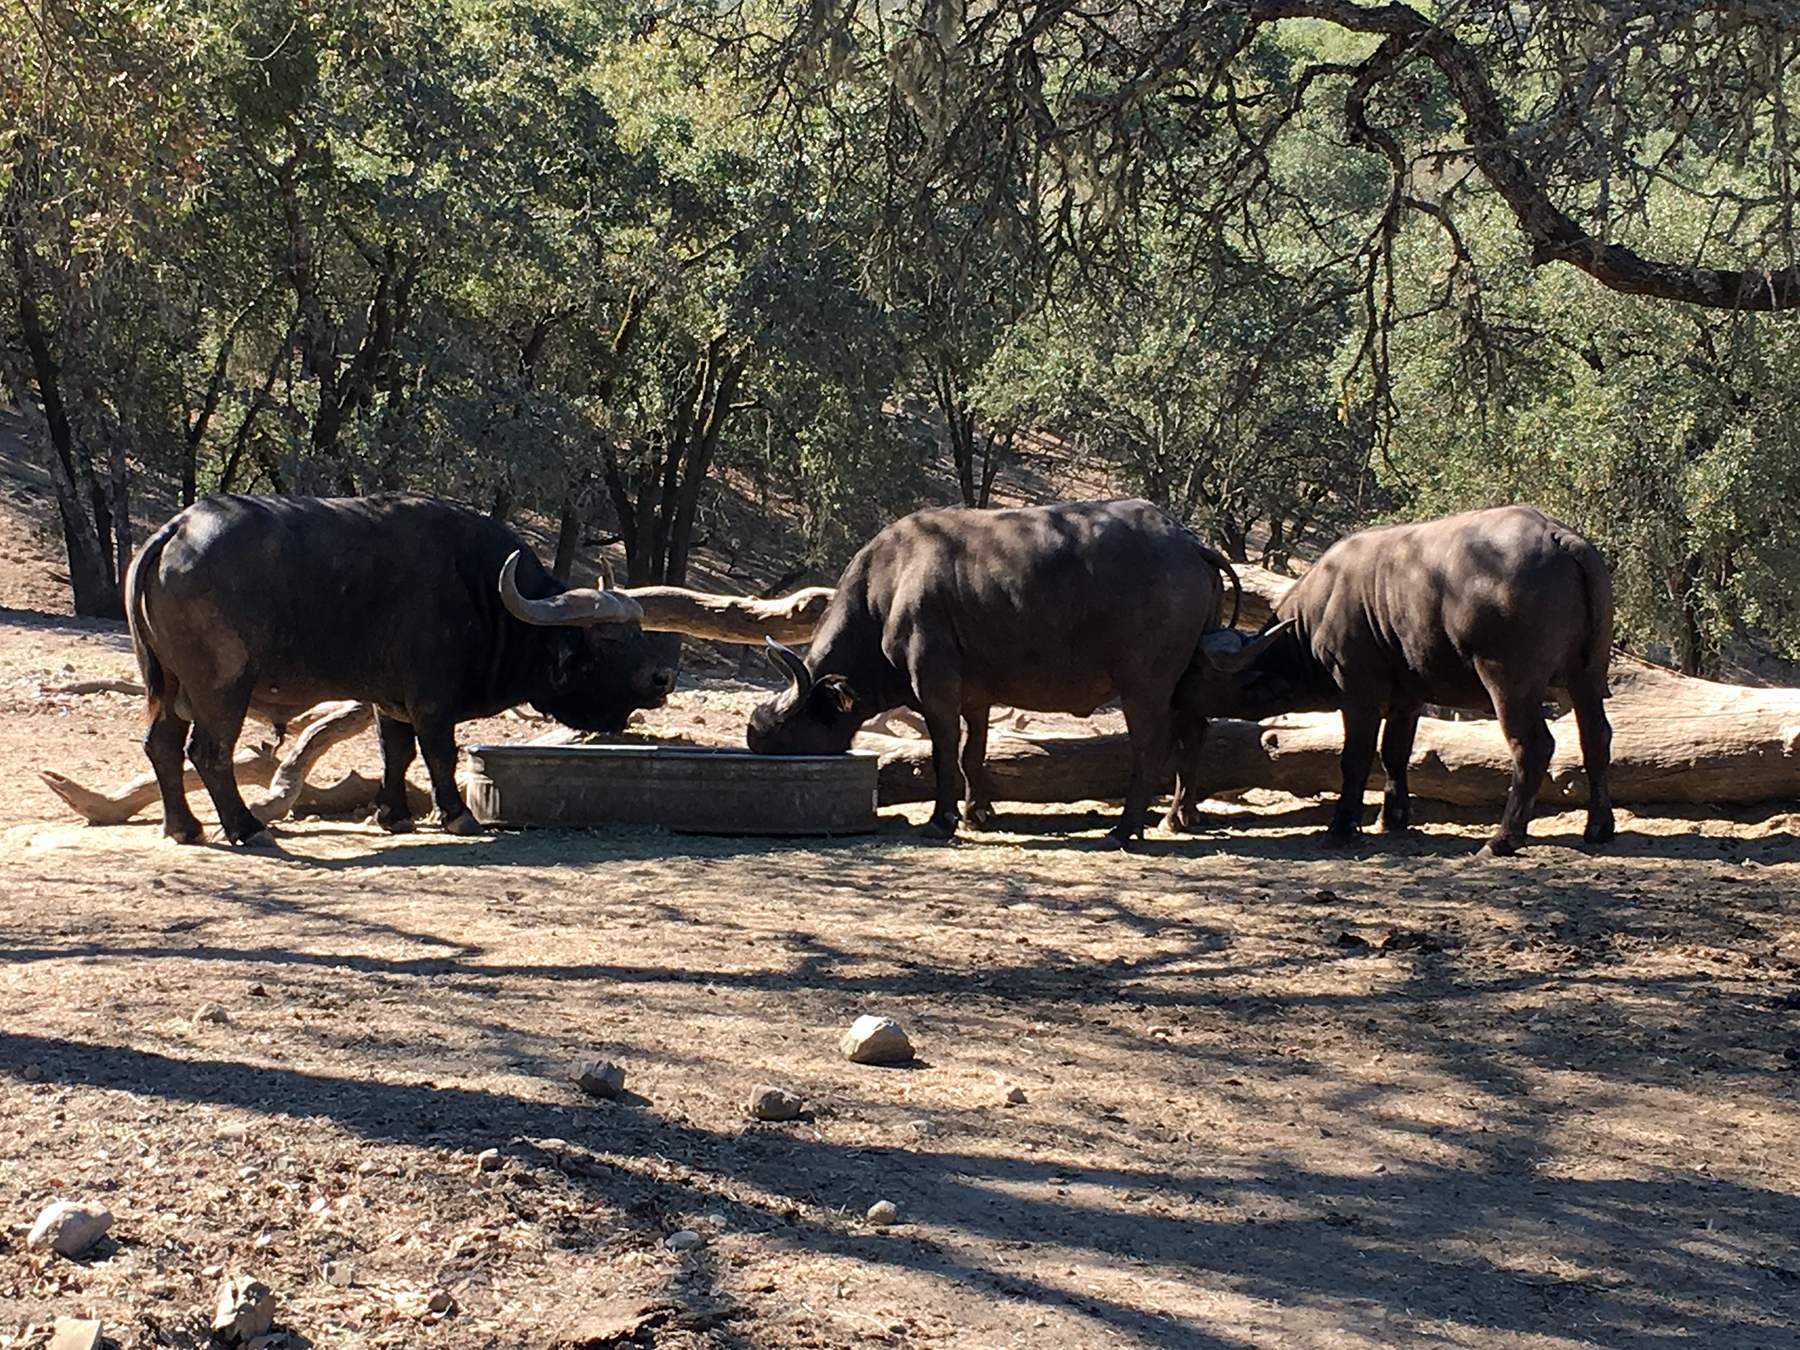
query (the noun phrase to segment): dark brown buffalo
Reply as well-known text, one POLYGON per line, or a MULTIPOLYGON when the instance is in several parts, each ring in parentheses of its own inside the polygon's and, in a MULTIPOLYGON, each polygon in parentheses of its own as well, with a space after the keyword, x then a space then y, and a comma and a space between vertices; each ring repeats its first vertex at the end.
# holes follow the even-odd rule
POLYGON ((1203 633, 1221 624, 1224 573, 1237 581, 1225 559, 1148 501, 1123 500, 988 511, 937 509, 917 512, 885 528, 849 562, 804 658, 771 641, 772 655, 791 679, 787 691, 754 710, 746 737, 752 752, 777 754, 842 753, 865 720, 902 704, 922 713, 932 740, 937 805, 926 832, 943 838, 954 834, 966 777, 968 821, 980 825, 994 816, 983 766, 990 705, 1085 715, 1117 697, 1127 721, 1134 764, 1123 817, 1114 834, 1123 841, 1141 832, 1149 798, 1177 746, 1198 748, 1199 734, 1175 725, 1170 698, 1203 633), (959 715, 969 732, 959 763, 959 715))
POLYGON ((127 618, 148 694, 150 724, 143 741, 161 787, 165 834, 185 844, 202 836, 182 789, 184 743, 233 843, 261 842, 264 828, 245 806, 234 779, 231 754, 247 711, 254 707, 277 724, 322 700, 353 699, 375 704, 384 764, 376 819, 390 831, 411 828, 404 777, 416 747, 422 752, 444 828, 462 834, 478 829, 455 783, 455 723, 526 702, 578 729, 618 730, 634 708, 659 705, 673 687, 675 674, 657 659, 639 626, 637 604, 608 590, 569 590, 553 579, 511 531, 485 515, 432 498, 388 495, 356 499, 225 496, 203 498, 158 529, 135 559, 127 579, 127 618))
MULTIPOLYGON (((1523 845, 1535 798, 1555 747, 1542 710, 1549 689, 1564 689, 1573 703, 1590 789, 1585 838, 1596 843, 1613 837, 1614 827, 1607 781, 1612 733, 1604 709, 1613 626, 1612 589, 1598 550, 1567 526, 1533 507, 1507 506, 1361 532, 1338 542, 1282 598, 1271 626, 1254 638, 1228 631, 1205 638, 1175 695, 1178 708, 1202 717, 1263 718, 1294 710, 1343 710, 1342 792, 1328 834, 1347 841, 1360 831, 1363 794, 1384 716, 1381 756, 1389 778, 1381 818, 1386 829, 1405 829, 1411 822, 1406 770, 1423 703, 1494 711, 1512 752, 1514 772, 1504 814, 1487 848, 1508 855, 1523 845)), ((1171 814, 1187 818, 1193 803, 1179 797, 1171 814)))

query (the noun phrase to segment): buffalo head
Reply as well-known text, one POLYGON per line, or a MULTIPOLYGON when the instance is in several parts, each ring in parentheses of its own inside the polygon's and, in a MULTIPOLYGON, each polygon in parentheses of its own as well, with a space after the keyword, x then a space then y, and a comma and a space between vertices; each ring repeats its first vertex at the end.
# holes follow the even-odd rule
POLYGON ((499 580, 500 595, 508 613, 535 630, 543 630, 530 704, 545 714, 577 730, 612 732, 621 730, 634 709, 660 706, 675 686, 677 672, 660 659, 639 624, 643 612, 637 602, 605 585, 599 588, 574 588, 543 599, 529 599, 521 595, 515 578, 520 555, 516 552, 504 563, 499 580))
POLYGON ((1177 707, 1200 717, 1256 720, 1293 710, 1301 694, 1300 674, 1294 661, 1283 659, 1283 639, 1293 631, 1293 620, 1284 620, 1254 635, 1230 627, 1205 633, 1186 672, 1178 684, 1173 698, 1177 707))
POLYGON ((789 689, 753 709, 747 732, 748 749, 757 754, 838 754, 848 751, 856 733, 867 716, 857 711, 857 695, 843 675, 827 675, 816 680, 798 653, 768 638, 768 659, 789 678, 789 689))

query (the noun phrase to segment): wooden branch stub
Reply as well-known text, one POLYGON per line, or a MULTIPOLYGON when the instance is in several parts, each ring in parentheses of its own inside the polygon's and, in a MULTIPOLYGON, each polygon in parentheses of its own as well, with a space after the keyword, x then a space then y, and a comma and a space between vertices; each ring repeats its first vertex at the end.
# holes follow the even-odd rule
POLYGON ((647 631, 679 632, 692 637, 760 646, 766 636, 786 644, 805 644, 833 596, 832 588, 814 587, 771 599, 713 594, 669 586, 648 586, 624 589, 620 593, 634 599, 644 611, 640 626, 647 631))

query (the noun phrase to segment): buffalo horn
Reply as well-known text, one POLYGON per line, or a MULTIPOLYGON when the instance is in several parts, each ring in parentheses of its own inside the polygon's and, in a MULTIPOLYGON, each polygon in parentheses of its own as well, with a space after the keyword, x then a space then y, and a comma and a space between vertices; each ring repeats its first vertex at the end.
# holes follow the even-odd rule
POLYGON ((606 589, 574 588, 544 599, 527 599, 520 594, 516 582, 516 573, 521 553, 517 550, 505 561, 499 579, 499 591, 504 604, 509 612, 525 623, 542 626, 567 625, 592 625, 604 623, 637 621, 642 617, 641 607, 631 598, 606 589))
POLYGON ((811 673, 800 656, 790 648, 778 642, 772 637, 765 637, 769 661, 785 674, 791 683, 794 703, 803 702, 810 693, 813 681, 811 673))
POLYGON ((1200 646, 1208 662, 1214 669, 1223 674, 1235 674, 1247 669, 1254 660, 1275 641, 1294 626, 1294 620, 1285 619, 1245 641, 1245 635, 1235 629, 1220 629, 1203 635, 1200 646))

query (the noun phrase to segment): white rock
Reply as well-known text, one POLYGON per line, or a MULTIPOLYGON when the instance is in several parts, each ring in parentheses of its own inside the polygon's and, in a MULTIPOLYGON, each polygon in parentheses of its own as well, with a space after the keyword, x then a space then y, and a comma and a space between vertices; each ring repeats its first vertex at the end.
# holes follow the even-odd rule
POLYGON ((569 1076, 586 1094, 604 1098, 618 1098, 624 1091, 625 1073, 622 1067, 601 1058, 582 1062, 569 1076))
POLYGON ((112 1214, 102 1204, 71 1201, 57 1201, 46 1207, 41 1213, 27 1236, 27 1248, 47 1247, 65 1256, 73 1257, 87 1249, 107 1231, 113 1220, 112 1214))
POLYGON ((503 1161, 498 1148, 488 1148, 479 1153, 476 1160, 478 1172, 494 1172, 500 1169, 503 1161))
POLYGON ((802 1109, 801 1097, 775 1086, 763 1084, 752 1088, 748 1105, 749 1114, 757 1120, 770 1121, 789 1121, 798 1117, 802 1109))
POLYGON ((350 1288, 355 1282, 355 1269, 352 1263, 340 1260, 324 1262, 322 1268, 322 1277, 328 1285, 337 1288, 350 1288))
POLYGON ((866 1064, 895 1064, 909 1062, 914 1058, 914 1049, 903 1028, 893 1019, 866 1014, 857 1018, 840 1042, 840 1050, 851 1062, 866 1064))
POLYGON ((865 1215, 870 1223, 880 1226, 890 1225, 898 1219, 898 1206, 892 1202, 884 1199, 872 1204, 865 1215))
POLYGON ((700 1245, 704 1240, 700 1234, 694 1230, 684 1229, 670 1234, 665 1240, 665 1245, 672 1250, 679 1252, 689 1250, 700 1245))
POLYGON ((259 1280, 244 1274, 223 1279, 219 1288, 212 1328, 219 1337, 229 1342, 244 1343, 269 1332, 275 1315, 276 1302, 273 1292, 259 1280))
POLYGON ((196 1025, 204 1023, 224 1024, 230 1021, 229 1014, 221 1004, 209 1001, 201 1004, 194 1013, 191 1020, 196 1025))
POLYGON ((221 1126, 215 1131, 215 1137, 221 1140, 231 1142, 242 1142, 246 1140, 248 1133, 248 1127, 240 1122, 221 1126))
POLYGON ((102 1342, 102 1323, 98 1320, 58 1317, 55 1324, 54 1333, 44 1350, 100 1350, 102 1342))

